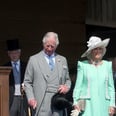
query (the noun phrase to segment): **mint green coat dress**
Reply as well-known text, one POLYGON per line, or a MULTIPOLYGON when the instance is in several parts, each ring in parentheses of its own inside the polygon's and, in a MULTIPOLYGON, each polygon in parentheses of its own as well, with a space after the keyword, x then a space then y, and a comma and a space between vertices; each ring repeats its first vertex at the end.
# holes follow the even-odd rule
POLYGON ((94 66, 93 64, 89 64, 87 60, 86 60, 82 62, 80 61, 78 62, 77 73, 77 79, 75 85, 75 87, 73 93, 73 97, 74 105, 77 104, 78 100, 81 99, 85 99, 86 101, 86 105, 84 113, 83 112, 82 116, 109 116, 108 113, 108 108, 111 106, 115 106, 115 95, 113 79, 112 70, 112 63, 108 61, 105 60, 104 59, 102 64, 98 66, 94 66))

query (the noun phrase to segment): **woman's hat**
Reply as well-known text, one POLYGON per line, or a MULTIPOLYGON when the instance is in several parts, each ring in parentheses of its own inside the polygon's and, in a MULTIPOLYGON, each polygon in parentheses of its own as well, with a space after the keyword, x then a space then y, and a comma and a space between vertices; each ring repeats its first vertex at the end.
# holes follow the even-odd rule
MULTIPOLYGON (((100 37, 95 36, 91 36, 89 40, 88 42, 87 40, 88 46, 87 44, 88 50, 87 51, 83 53, 81 57, 85 57, 89 55, 91 51, 92 50, 98 47, 106 48, 110 40, 108 37, 108 39, 104 39, 103 42, 100 37)), ((103 49, 103 56, 105 54, 106 50, 107 49, 103 49)))

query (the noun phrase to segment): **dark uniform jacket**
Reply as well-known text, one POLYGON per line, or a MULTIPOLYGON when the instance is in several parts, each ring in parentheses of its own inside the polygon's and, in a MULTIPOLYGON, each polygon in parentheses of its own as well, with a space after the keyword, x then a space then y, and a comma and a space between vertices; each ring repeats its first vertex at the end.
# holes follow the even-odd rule
MULTIPOLYGON (((11 106, 13 101, 15 88, 14 78, 13 74, 13 70, 11 70, 11 72, 9 76, 9 109, 11 106)), ((20 84, 22 84, 23 83, 25 71, 27 63, 22 61, 20 61, 20 68, 21 76, 21 80, 20 84)), ((10 61, 5 64, 4 65, 4 66, 8 66, 12 67, 12 65, 10 61)), ((26 96, 24 95, 23 100, 24 102, 24 106, 26 101, 26 96)))

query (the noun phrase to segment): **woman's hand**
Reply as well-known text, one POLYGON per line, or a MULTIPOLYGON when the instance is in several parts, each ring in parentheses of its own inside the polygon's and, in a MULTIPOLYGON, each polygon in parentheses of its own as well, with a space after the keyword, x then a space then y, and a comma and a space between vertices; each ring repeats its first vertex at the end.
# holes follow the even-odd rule
POLYGON ((79 106, 77 105, 72 106, 75 108, 73 109, 79 110, 77 111, 81 112, 81 110, 79 106))
POLYGON ((110 116, 113 116, 115 112, 115 108, 113 107, 109 107, 109 112, 110 116))
POLYGON ((80 109, 78 105, 74 105, 73 108, 74 108, 71 112, 70 116, 78 116, 80 112, 80 109))

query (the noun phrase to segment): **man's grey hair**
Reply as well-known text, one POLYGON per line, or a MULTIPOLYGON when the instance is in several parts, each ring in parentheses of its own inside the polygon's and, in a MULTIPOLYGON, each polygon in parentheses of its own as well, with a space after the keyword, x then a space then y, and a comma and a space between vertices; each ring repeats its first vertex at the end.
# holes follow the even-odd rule
POLYGON ((51 37, 51 36, 55 36, 54 37, 56 41, 56 46, 60 45, 59 44, 58 34, 54 32, 47 32, 44 36, 42 41, 44 45, 46 43, 47 39, 51 37))

